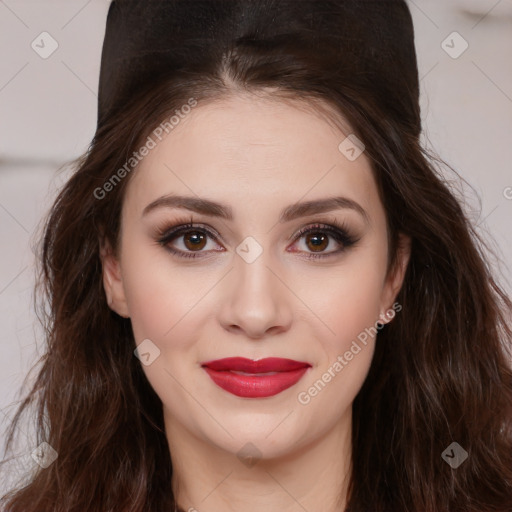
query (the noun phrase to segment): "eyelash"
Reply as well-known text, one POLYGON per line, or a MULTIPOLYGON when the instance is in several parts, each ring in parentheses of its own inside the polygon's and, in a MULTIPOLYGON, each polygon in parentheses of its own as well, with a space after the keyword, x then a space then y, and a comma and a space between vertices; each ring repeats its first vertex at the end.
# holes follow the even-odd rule
MULTIPOLYGON (((294 241, 300 240, 304 236, 310 233, 327 233, 340 244, 343 248, 327 253, 308 253, 304 258, 316 260, 331 257, 341 253, 358 242, 359 238, 352 236, 347 226, 333 219, 330 224, 318 223, 303 228, 293 237, 294 241)), ((205 234, 217 242, 217 235, 209 229, 204 226, 191 222, 175 225, 171 227, 165 225, 157 229, 158 243, 165 247, 166 250, 180 258, 203 258, 200 251, 195 252, 178 250, 172 248, 167 244, 177 238, 191 232, 196 232, 205 234)))

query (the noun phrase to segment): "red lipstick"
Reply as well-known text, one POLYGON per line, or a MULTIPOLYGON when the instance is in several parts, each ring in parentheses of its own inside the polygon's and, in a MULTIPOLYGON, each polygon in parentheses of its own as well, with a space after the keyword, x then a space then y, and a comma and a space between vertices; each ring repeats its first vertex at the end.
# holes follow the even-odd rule
POLYGON ((256 361, 239 357, 232 357, 201 363, 203 367, 215 384, 236 396, 250 398, 257 398, 273 396, 296 384, 311 365, 309 363, 280 358, 265 358, 256 361))

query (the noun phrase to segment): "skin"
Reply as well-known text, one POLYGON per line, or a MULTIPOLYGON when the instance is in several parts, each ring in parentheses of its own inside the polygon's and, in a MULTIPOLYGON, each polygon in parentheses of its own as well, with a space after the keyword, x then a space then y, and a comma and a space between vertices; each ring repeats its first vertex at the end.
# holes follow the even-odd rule
MULTIPOLYGON (((102 251, 104 286, 111 309, 131 319, 136 345, 149 338, 161 352, 143 371, 163 403, 165 424, 174 470, 172 486, 183 510, 213 511, 343 511, 351 459, 352 403, 366 377, 374 351, 375 337, 370 337, 365 347, 307 404, 298 403, 298 393, 308 390, 349 347, 358 336, 391 309, 403 280, 410 247, 405 239, 396 268, 387 273, 387 231, 385 214, 365 152, 354 161, 349 161, 337 147, 347 136, 317 111, 286 102, 241 94, 218 102, 198 105, 140 163, 127 188, 122 210, 120 251, 117 259, 106 243, 102 251), (232 356, 256 359, 275 356, 310 362, 312 366, 298 383, 273 397, 254 399, 237 397, 216 386, 201 366, 201 362, 232 356), (209 227, 220 236, 201 245, 204 258, 188 259, 171 255, 158 241, 157 226, 189 223, 191 215, 194 222, 209 227), (343 252, 322 259, 308 260, 303 257, 316 251, 306 235, 295 238, 300 229, 318 223, 328 224, 336 218, 361 239, 343 252), (234 219, 230 221, 175 208, 160 207, 143 216, 144 207, 169 192, 211 199, 232 207, 234 219), (344 208, 278 223, 280 210, 297 202, 323 198, 340 195, 357 202, 367 213, 368 220, 355 210, 344 208), (236 253, 236 248, 249 235, 261 245, 263 253, 250 264, 236 253), (255 455, 256 464, 243 463, 236 454, 255 455)), ((194 252, 188 233, 169 242, 174 248, 194 252)), ((341 247, 331 236, 324 255, 341 247)))

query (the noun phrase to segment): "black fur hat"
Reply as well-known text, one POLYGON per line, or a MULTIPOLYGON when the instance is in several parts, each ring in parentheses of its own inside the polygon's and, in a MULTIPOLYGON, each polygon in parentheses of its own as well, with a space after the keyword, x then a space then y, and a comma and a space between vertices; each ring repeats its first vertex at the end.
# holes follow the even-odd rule
POLYGON ((221 62, 224 51, 243 45, 250 45, 255 51, 286 50, 288 40, 297 44, 297 33, 301 34, 301 42, 306 49, 315 54, 315 60, 334 51, 340 67, 334 71, 344 83, 354 81, 354 86, 360 85, 362 80, 380 84, 378 102, 380 107, 391 115, 406 117, 409 124, 419 130, 420 122, 417 106, 405 103, 411 94, 404 95, 402 89, 406 83, 412 89, 413 97, 419 100, 419 86, 412 18, 405 0, 113 0, 109 9, 103 46, 100 75, 98 109, 98 127, 130 101, 134 95, 181 70, 208 69, 209 63, 221 62))

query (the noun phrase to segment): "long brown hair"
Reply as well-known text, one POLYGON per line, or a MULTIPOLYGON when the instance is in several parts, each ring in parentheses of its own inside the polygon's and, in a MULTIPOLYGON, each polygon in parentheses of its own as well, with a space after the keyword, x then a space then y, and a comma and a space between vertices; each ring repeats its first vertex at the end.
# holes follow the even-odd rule
MULTIPOLYGON (((115 314, 106 304, 99 247, 105 238, 117 252, 121 209, 125 189, 137 166, 116 181, 111 179, 161 123, 193 98, 198 106, 245 91, 263 94, 272 87, 272 98, 328 106, 333 121, 347 120, 354 134, 364 142, 385 211, 389 230, 391 265, 396 261, 398 233, 404 233, 412 238, 411 257, 398 299, 404 310, 379 332, 370 372, 353 404, 353 463, 347 512, 503 512, 512 510, 512 438, 511 301, 497 283, 489 266, 491 252, 470 221, 437 166, 440 161, 420 145, 421 128, 417 74, 401 74, 391 88, 369 77, 349 55, 340 55, 331 43, 337 36, 336 2, 323 2, 321 35, 304 16, 305 2, 277 2, 264 0, 257 11, 233 10, 232 31, 221 41, 214 38, 198 41, 187 65, 174 74, 150 82, 99 126, 87 153, 76 162, 76 170, 57 197, 45 222, 41 245, 38 285, 47 345, 35 383, 19 407, 6 438, 6 451, 13 444, 22 415, 34 407, 37 444, 47 442, 59 455, 51 465, 33 475, 29 482, 4 496, 0 509, 6 512, 153 512, 172 511, 175 503, 171 487, 172 464, 164 428, 161 401, 151 387, 134 352, 135 344, 130 321, 115 314), (272 19, 259 38, 238 38, 243 23, 272 10, 272 19), (440 455, 455 441, 468 452, 468 458, 454 470, 440 455)), ((404 2, 405 31, 413 24, 404 2)))

